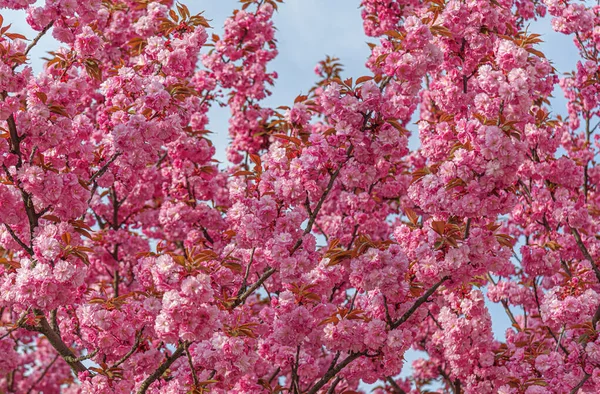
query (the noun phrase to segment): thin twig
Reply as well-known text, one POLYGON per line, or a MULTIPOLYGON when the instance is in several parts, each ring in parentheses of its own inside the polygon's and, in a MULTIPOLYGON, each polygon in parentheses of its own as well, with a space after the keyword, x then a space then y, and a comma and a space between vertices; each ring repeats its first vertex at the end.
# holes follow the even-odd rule
MULTIPOLYGON (((540 303, 538 294, 537 293, 537 289, 536 278, 534 278, 533 283, 534 297, 536 304, 539 316, 541 321, 543 321, 543 320, 540 303)), ((566 348, 562 345, 552 330, 549 326, 545 325, 546 328, 549 333, 557 344, 563 351, 566 355, 570 355, 566 348)))
POLYGON ((51 21, 50 23, 43 28, 27 47, 24 53, 25 57, 29 53, 38 42, 53 25, 54 21, 51 21))
POLYGON ((94 182, 97 178, 101 177, 107 171, 109 167, 122 153, 120 152, 115 152, 111 157, 100 169, 91 176, 88 182, 90 183, 94 182))
POLYGON ((268 279, 276 270, 275 268, 269 267, 257 281, 251 286, 240 296, 236 298, 232 305, 231 309, 235 308, 240 305, 244 303, 246 299, 268 279))
POLYGON ((508 303, 506 299, 501 299, 501 303, 504 309, 512 324, 518 331, 522 331, 522 329, 516 320, 513 313, 512 312, 509 307, 508 303))
POLYGON ((443 330, 442 326, 440 324, 430 311, 428 309, 428 315, 439 329, 442 330, 443 330))
POLYGON ((25 320, 29 311, 28 309, 27 311, 23 312, 15 324, 13 328, 8 330, 4 335, 0 336, 0 340, 1 340, 8 336, 13 332, 22 327, 25 320))
POLYGON ((123 363, 130 357, 131 357, 140 345, 143 331, 145 327, 142 327, 142 328, 136 335, 134 344, 127 354, 126 354, 118 361, 112 366, 114 367, 112 368, 117 367, 123 363))
POLYGON ((41 374, 32 385, 27 392, 27 394, 30 394, 38 383, 40 383, 45 376, 49 370, 57 360, 59 356, 58 353, 53 359, 44 369, 41 374))
POLYGON ((87 360, 92 358, 96 356, 99 351, 99 349, 95 349, 94 351, 85 355, 75 358, 66 357, 65 359, 66 361, 75 362, 79 362, 87 360))
POLYGON ((249 276, 251 267, 253 262, 255 250, 257 248, 253 247, 251 253, 250 260, 246 268, 246 270, 242 285, 239 290, 237 295, 238 297, 242 295, 246 290, 247 284, 247 280, 249 276))
POLYGON ((194 367, 193 362, 191 355, 189 351, 189 343, 186 343, 184 347, 187 358, 192 374, 194 385, 196 388, 200 386, 198 378, 194 367))

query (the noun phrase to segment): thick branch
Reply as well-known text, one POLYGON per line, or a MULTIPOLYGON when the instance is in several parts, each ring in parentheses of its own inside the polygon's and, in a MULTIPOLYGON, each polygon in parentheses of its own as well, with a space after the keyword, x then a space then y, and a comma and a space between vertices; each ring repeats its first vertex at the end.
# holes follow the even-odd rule
POLYGON ((465 240, 468 239, 470 231, 471 223, 472 218, 468 218, 466 223, 464 237, 465 240))
POLYGON ((397 394, 406 394, 406 393, 395 381, 392 377, 387 377, 386 380, 390 385, 391 386, 394 393, 397 394))
POLYGON ((407 311, 397 320, 390 325, 391 329, 396 329, 410 318, 422 304, 426 302, 427 300, 446 280, 450 279, 447 275, 440 280, 440 281, 435 284, 413 304, 413 306, 407 311))
POLYGON ((172 355, 165 360, 154 372, 143 381, 138 390, 136 394, 145 394, 150 385, 160 378, 173 363, 183 354, 184 350, 184 344, 180 343, 172 355))
POLYGON ((36 328, 36 332, 37 331, 44 335, 59 354, 67 363, 75 373, 84 372, 88 370, 77 358, 74 354, 69 348, 63 341, 61 337, 51 328, 46 318, 42 317, 39 324, 36 328))

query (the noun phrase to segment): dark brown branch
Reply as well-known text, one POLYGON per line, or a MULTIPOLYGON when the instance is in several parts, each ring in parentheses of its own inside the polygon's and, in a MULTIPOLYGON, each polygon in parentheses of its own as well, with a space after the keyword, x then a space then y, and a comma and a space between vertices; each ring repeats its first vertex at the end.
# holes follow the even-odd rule
POLYGON ((600 282, 600 270, 597 266, 587 248, 583 242, 579 233, 575 228, 571 227, 571 232, 573 235, 580 250, 584 256, 590 263, 598 281, 600 282))
POLYGON ((327 392, 327 394, 335 394, 335 389, 336 387, 342 379, 342 378, 338 376, 335 379, 329 388, 327 392))
MULTIPOLYGON (((345 162, 336 169, 336 170, 330 177, 330 179, 322 195, 309 218, 308 224, 303 233, 304 236, 310 233, 320 210, 329 193, 332 189, 335 182, 345 162)), ((297 241, 292 249, 291 255, 301 246, 303 238, 301 237, 297 241)), ((351 154, 353 150, 353 145, 350 145, 346 152, 348 159, 351 154)))
POLYGON ((591 376, 590 374, 585 373, 584 377, 583 378, 570 392, 570 394, 577 394, 577 393, 579 390, 587 381, 591 376))
POLYGON ((450 279, 447 275, 440 280, 440 281, 435 284, 413 304, 409 310, 404 313, 401 317, 390 325, 391 329, 396 329, 410 318, 422 304, 426 302, 427 300, 445 281, 450 279))
POLYGON ((389 312, 389 309, 387 301, 387 297, 384 295, 383 294, 384 307, 386 315, 386 321, 390 326, 393 322, 393 321, 389 312))
POLYGON ((198 378, 194 367, 193 362, 191 355, 189 351, 189 343, 186 343, 184 347, 187 358, 192 374, 194 385, 196 388, 200 386, 198 378))
POLYGON ((280 373, 281 369, 282 368, 278 367, 271 376, 268 381, 269 384, 274 380, 276 376, 280 373))
POLYGON ((315 394, 326 384, 344 368, 353 361, 363 355, 365 353, 360 352, 358 353, 352 353, 349 355, 338 364, 336 365, 332 365, 321 379, 307 391, 307 394, 315 394))
POLYGON ((50 313, 50 321, 51 327, 56 333, 60 335, 60 329, 58 324, 57 315, 57 309, 53 309, 50 313))
POLYGON ((172 355, 165 360, 154 372, 143 381, 138 390, 136 394, 144 394, 153 383, 160 378, 175 361, 183 354, 184 350, 184 345, 181 341, 178 346, 172 355))
POLYGON ((387 377, 386 380, 390 385, 391 386, 394 393, 395 394, 406 394, 406 393, 395 381, 392 377, 387 377))
POLYGON ((237 297, 235 301, 232 304, 232 309, 244 303, 246 299, 268 279, 276 270, 270 266, 257 281, 244 292, 241 296, 237 297))
POLYGON ((501 303, 504 309, 512 324, 518 331, 522 331, 522 329, 516 320, 512 312, 509 307, 508 303, 506 299, 501 299, 501 303))
POLYGON ((465 240, 468 239, 470 231, 471 223, 472 219, 470 218, 468 218, 466 223, 464 237, 465 240))
POLYGON ((119 296, 119 290, 120 278, 118 269, 115 269, 113 276, 113 282, 112 284, 114 296, 115 298, 119 296))
POLYGON ((298 344, 296 353, 295 360, 292 364, 292 367, 291 380, 289 392, 293 394, 301 394, 298 381, 299 380, 298 371, 299 363, 300 347, 298 344))
MULTIPOLYGON (((534 298, 536 303, 537 309, 540 319, 541 320, 543 320, 542 315, 540 303, 538 294, 537 293, 537 289, 536 278, 534 278, 533 282, 534 298)), ((549 333, 553 338, 557 344, 563 351, 566 355, 569 355, 569 353, 565 347, 561 344, 556 336, 552 330, 549 326, 545 325, 546 328, 549 333)))
POLYGON ((76 374, 80 372, 84 372, 88 370, 77 358, 74 354, 64 342, 60 336, 51 328, 46 318, 43 315, 39 323, 35 328, 35 330, 46 336, 46 337, 50 343, 76 374))
POLYGON ((33 48, 38 42, 53 25, 54 21, 51 21, 50 23, 43 28, 27 47, 24 53, 25 57, 33 48))
POLYGON ((122 153, 120 152, 116 152, 116 153, 112 155, 110 159, 96 172, 92 175, 88 182, 90 183, 94 182, 97 178, 101 177, 107 171, 109 167, 122 153))
POLYGON ((430 311, 428 309, 428 315, 432 320, 438 328, 438 329, 443 330, 442 326, 440 324, 430 311))
POLYGON ((142 328, 136 335, 136 336, 134 344, 130 350, 119 360, 112 366, 114 367, 112 368, 117 367, 126 361, 126 360, 133 355, 139 346, 141 342, 142 334, 144 330, 144 326, 142 328))
POLYGON ((253 262, 255 250, 257 248, 253 247, 251 253, 250 260, 246 268, 246 270, 242 285, 239 290, 237 295, 238 297, 242 295, 246 290, 247 286, 247 282, 250 272, 251 267, 253 262))
POLYGON ((4 223, 5 226, 7 230, 10 234, 13 239, 31 256, 34 254, 33 249, 29 246, 26 245, 16 234, 13 230, 8 224, 4 223))
POLYGON ((98 186, 96 180, 100 177, 105 174, 109 167, 122 153, 117 151, 100 169, 91 176, 88 182, 91 184, 93 183, 92 189, 90 192, 90 196, 88 200, 88 205, 95 194, 98 186))

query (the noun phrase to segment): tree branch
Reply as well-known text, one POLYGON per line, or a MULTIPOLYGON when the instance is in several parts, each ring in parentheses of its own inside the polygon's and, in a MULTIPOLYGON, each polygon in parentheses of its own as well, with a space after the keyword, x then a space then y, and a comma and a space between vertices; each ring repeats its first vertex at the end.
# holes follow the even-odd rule
POLYGON ((6 223, 4 223, 4 225, 11 236, 31 257, 34 253, 32 248, 31 247, 26 245, 15 233, 11 227, 6 223))
POLYGON ((577 394, 578 390, 584 385, 591 376, 590 374, 585 373, 584 377, 583 378, 570 392, 570 394, 577 394))
POLYGON ((338 376, 333 382, 329 388, 327 392, 327 394, 335 394, 335 389, 336 387, 342 379, 342 378, 338 376))
POLYGON ((255 250, 257 248, 253 247, 251 253, 250 260, 246 268, 245 274, 242 285, 239 290, 237 296, 240 297, 246 290, 247 286, 247 282, 250 272, 251 267, 253 262, 255 250))
POLYGON ((143 381, 138 390, 136 394, 143 394, 147 391, 151 384, 160 378, 173 363, 175 361, 183 354, 184 350, 184 343, 180 342, 178 346, 172 355, 165 360, 154 372, 143 381))
POLYGON ((392 377, 387 377, 386 380, 392 387, 393 392, 396 394, 406 394, 406 393, 395 381, 392 377))
POLYGON ((127 354, 126 354, 118 361, 112 366, 114 367, 112 368, 117 367, 123 363, 130 357, 131 357, 140 345, 141 341, 142 334, 144 330, 144 326, 136 335, 135 341, 134 344, 127 354))
POLYGON ((54 358, 45 368, 42 372, 41 374, 32 385, 27 392, 27 394, 30 394, 38 383, 40 383, 49 370, 53 365, 56 361, 58 359, 59 355, 57 354, 54 358))
POLYGON ((51 345, 56 349, 59 354, 67 363, 75 373, 84 372, 88 369, 79 361, 77 359, 74 354, 64 342, 60 336, 51 328, 46 318, 42 314, 42 318, 39 323, 35 328, 35 330, 46 336, 51 345))
POLYGON ((54 21, 51 21, 50 23, 43 28, 27 47, 24 53, 25 57, 33 48, 38 42, 46 33, 53 25, 54 21))
POLYGON ((187 357, 188 363, 190 367, 192 374, 194 385, 196 388, 200 386, 198 378, 195 369, 191 355, 189 351, 189 343, 186 343, 184 347, 185 352, 187 357))
POLYGON ((397 320, 390 325, 391 329, 395 329, 408 320, 416 311, 421 305, 427 301, 427 300, 445 281, 450 279, 447 275, 440 280, 440 281, 435 284, 413 304, 413 306, 407 311, 397 320))
POLYGON ((89 204, 95 194, 96 191, 98 186, 95 180, 105 174, 111 164, 123 153, 119 152, 116 152, 100 169, 91 176, 88 182, 88 183, 93 184, 92 190, 90 192, 90 196, 88 200, 88 204, 89 204))
POLYGON ((600 282, 600 270, 597 266, 587 248, 583 242, 579 233, 574 227, 570 227, 571 232, 575 239, 578 246, 580 250, 584 256, 590 263, 598 281, 600 282))
POLYGON ((269 267, 257 281, 251 286, 241 295, 232 303, 231 309, 233 309, 244 303, 246 299, 268 279, 276 270, 275 268, 269 267))
POLYGON ((315 394, 326 384, 338 373, 349 364, 356 359, 365 354, 360 352, 358 353, 351 353, 337 365, 333 364, 332 365, 321 379, 307 391, 307 394, 315 394))

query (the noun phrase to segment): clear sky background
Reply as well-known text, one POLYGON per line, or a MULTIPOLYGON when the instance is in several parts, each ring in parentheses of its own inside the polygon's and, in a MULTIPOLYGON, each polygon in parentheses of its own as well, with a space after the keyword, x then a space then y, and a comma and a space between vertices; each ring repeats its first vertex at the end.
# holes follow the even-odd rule
MULTIPOLYGON (((274 17, 277 34, 279 56, 270 63, 270 69, 277 71, 279 75, 271 97, 263 101, 264 105, 275 107, 282 105, 291 105, 296 96, 307 92, 317 79, 314 70, 315 65, 327 55, 339 57, 344 65, 343 77, 357 77, 370 74, 364 64, 370 52, 365 42, 376 42, 363 34, 358 0, 286 0, 274 17)), ((540 45, 541 49, 552 62, 560 74, 574 69, 579 55, 570 37, 553 32, 548 18, 531 23, 528 30, 542 35, 545 42, 540 45)), ((193 14, 205 10, 204 14, 217 34, 221 35, 223 22, 240 3, 236 0, 181 0, 193 14)), ((228 141, 228 125, 229 109, 216 106, 211 109, 209 129, 213 132, 213 142, 217 150, 216 158, 226 164, 225 151, 228 141)), ((31 39, 37 34, 26 25, 23 11, 0 10, 5 22, 13 24, 12 31, 24 34, 31 39)), ((504 339, 505 330, 511 325, 502 307, 488 302, 492 318, 495 337, 500 340, 504 339)), ((42 70, 42 63, 39 59, 59 45, 47 34, 31 54, 35 73, 42 70)), ((566 102, 558 85, 554 92, 552 113, 566 115, 566 102)), ((410 361, 417 357, 417 353, 412 351, 406 354, 407 363, 401 375, 405 376, 410 373, 410 361)), ((419 142, 415 124, 408 127, 414 131, 410 141, 411 149, 418 148, 419 142)))

